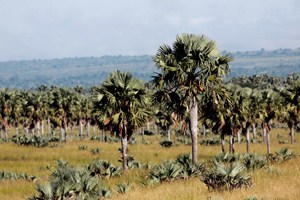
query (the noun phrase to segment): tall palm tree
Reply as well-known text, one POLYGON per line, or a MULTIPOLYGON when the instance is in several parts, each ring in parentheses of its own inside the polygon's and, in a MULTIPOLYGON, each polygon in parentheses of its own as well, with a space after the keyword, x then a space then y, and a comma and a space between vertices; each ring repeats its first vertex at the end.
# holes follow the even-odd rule
POLYGON ((236 120, 236 116, 232 109, 234 109, 233 104, 233 99, 231 94, 222 84, 208 90, 202 99, 203 102, 201 106, 201 110, 202 114, 201 117, 205 124, 212 128, 213 132, 220 133, 221 139, 222 152, 226 151, 225 150, 225 136, 229 134, 230 140, 230 144, 229 148, 230 152, 234 153, 233 139, 235 127, 236 120))
POLYGON ((116 71, 108 77, 97 91, 97 101, 96 103, 101 105, 105 108, 110 108, 110 112, 108 117, 105 123, 113 122, 117 127, 117 133, 121 138, 122 155, 122 159, 123 169, 125 170, 128 168, 127 163, 127 151, 128 139, 130 139, 135 127, 140 124, 138 120, 140 116, 145 116, 145 112, 143 112, 143 108, 145 107, 147 95, 146 90, 142 82, 132 76, 132 74, 125 72, 116 71))
POLYGON ((282 98, 283 96, 283 100, 285 107, 285 109, 281 112, 283 116, 282 117, 285 122, 287 122, 289 128, 290 128, 291 143, 292 145, 295 141, 294 137, 295 133, 295 126, 299 123, 300 119, 300 85, 300 81, 298 81, 298 84, 294 84, 294 85, 281 92, 282 98))
POLYGON ((263 130, 266 135, 267 153, 269 156, 271 152, 270 147, 270 138, 271 124, 272 120, 276 118, 280 113, 279 113, 281 106, 283 106, 280 94, 277 92, 273 90, 268 89, 268 90, 263 91, 262 94, 264 101, 265 112, 264 115, 264 120, 262 126, 263 130))
POLYGON ((262 95, 260 91, 253 89, 249 97, 250 102, 249 109, 250 110, 249 121, 252 125, 253 137, 253 141, 255 141, 256 137, 256 128, 257 124, 261 124, 263 121, 264 117, 265 109, 263 101, 264 101, 262 95))
POLYGON ((50 104, 52 122, 57 125, 59 126, 61 134, 61 140, 65 140, 66 143, 67 139, 68 127, 71 120, 75 118, 77 110, 77 106, 79 101, 76 93, 69 90, 68 89, 53 87, 50 94, 49 106, 50 104))
POLYGON ((11 123, 15 128, 15 133, 17 137, 19 133, 19 124, 21 120, 23 108, 24 101, 25 101, 22 97, 22 92, 19 90, 13 90, 13 91, 11 95, 11 112, 10 119, 11 123))
POLYGON ((8 128, 10 124, 9 123, 9 118, 11 114, 11 92, 8 88, 4 88, 0 90, 0 117, 1 133, 3 130, 5 137, 4 135, 6 142, 8 139, 8 128))
POLYGON ((229 70, 229 62, 233 60, 228 54, 223 57, 217 49, 215 42, 202 35, 200 36, 189 34, 183 34, 177 37, 171 48, 169 45, 161 45, 158 50, 154 58, 157 69, 158 68, 162 71, 154 77, 156 87, 160 88, 164 88, 171 93, 177 93, 181 98, 181 99, 187 106, 190 118, 190 126, 192 142, 192 158, 193 162, 197 162, 197 146, 198 124, 198 98, 210 81, 212 76, 220 77, 227 74, 229 70))

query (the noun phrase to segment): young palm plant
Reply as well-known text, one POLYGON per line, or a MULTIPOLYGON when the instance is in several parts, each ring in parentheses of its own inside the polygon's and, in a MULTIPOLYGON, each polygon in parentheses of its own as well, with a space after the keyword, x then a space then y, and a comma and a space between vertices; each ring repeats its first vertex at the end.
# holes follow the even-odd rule
POLYGON ((245 166, 241 163, 239 162, 231 163, 228 165, 223 164, 225 163, 214 161, 213 164, 214 164, 213 168, 203 173, 201 180, 206 184, 209 190, 230 190, 237 189, 245 187, 250 187, 252 184, 252 180, 250 176, 244 174, 245 170, 245 166))

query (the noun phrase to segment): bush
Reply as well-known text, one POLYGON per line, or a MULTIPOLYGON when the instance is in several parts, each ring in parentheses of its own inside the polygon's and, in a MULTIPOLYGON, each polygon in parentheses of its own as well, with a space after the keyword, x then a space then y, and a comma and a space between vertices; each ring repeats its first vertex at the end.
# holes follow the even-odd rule
POLYGON ((145 130, 144 132, 144 136, 145 135, 151 136, 156 134, 155 133, 151 131, 145 130))
POLYGON ((131 187, 131 184, 129 183, 124 184, 126 183, 119 183, 121 184, 117 184, 117 192, 121 194, 124 194, 128 192, 131 187))
POLYGON ((37 179, 37 177, 35 176, 28 175, 25 173, 14 173, 6 171, 0 171, 0 181, 3 180, 16 180, 21 179, 29 181, 33 181, 37 179))
POLYGON ((268 156, 268 160, 274 163, 277 163, 284 162, 294 157, 295 157, 295 153, 290 149, 286 147, 281 149, 277 152, 275 152, 275 155, 270 155, 268 156))
POLYGON ((28 146, 43 147, 48 146, 50 142, 58 142, 60 138, 56 137, 39 136, 33 135, 14 135, 12 139, 13 142, 18 144, 21 145, 28 146))
POLYGON ((152 185, 158 183, 168 181, 173 181, 173 180, 185 178, 199 176, 205 169, 203 164, 195 164, 192 162, 191 155, 187 154, 183 154, 179 156, 178 156, 176 160, 175 161, 169 160, 166 161, 161 164, 150 167, 150 170, 148 175, 150 179, 148 185, 152 185))
POLYGON ((82 151, 84 150, 87 150, 88 146, 86 145, 81 145, 77 148, 82 151))
POLYGON ((95 176, 102 178, 108 178, 108 179, 115 176, 122 174, 120 173, 122 172, 120 167, 115 167, 113 164, 108 161, 104 160, 94 160, 93 162, 88 165, 87 170, 89 171, 90 175, 94 177, 95 176))
POLYGON ((173 161, 166 161, 161 164, 155 166, 150 170, 149 175, 150 179, 155 182, 159 183, 160 182, 168 181, 172 181, 179 177, 180 174, 182 170, 180 165, 177 163, 173 161))
POLYGON ((170 148, 173 144, 173 142, 165 140, 163 141, 161 141, 160 144, 162 147, 170 148))
POLYGON ((130 154, 127 158, 127 162, 128 168, 132 169, 135 168, 140 168, 142 165, 139 161, 135 160, 136 159, 132 156, 130 154))
POLYGON ((192 143, 191 138, 187 136, 179 136, 181 137, 177 137, 176 141, 179 143, 187 145, 191 145, 192 143))
POLYGON ((68 163, 65 161, 57 161, 57 168, 50 176, 49 181, 45 184, 37 184, 36 187, 38 194, 37 196, 30 197, 29 200, 48 199, 98 199, 104 195, 109 195, 109 191, 102 183, 98 178, 90 176, 89 172, 85 170, 79 170, 75 168, 68 166, 68 163))
POLYGON ((218 155, 213 158, 213 161, 222 162, 228 163, 232 163, 237 161, 240 160, 241 156, 238 154, 224 153, 222 153, 218 155))
POLYGON ((234 163, 230 163, 228 167, 224 163, 215 161, 212 163, 214 164, 213 168, 203 173, 201 180, 206 184, 209 190, 231 190, 246 187, 250 187, 252 184, 252 180, 250 176, 246 175, 244 175, 245 167, 242 163, 238 162, 234 163))
POLYGON ((216 138, 207 138, 209 139, 205 139, 201 140, 200 144, 203 145, 209 146, 210 145, 220 145, 220 139, 216 138))
POLYGON ((99 154, 100 152, 100 148, 96 147, 97 148, 94 148, 90 150, 92 154, 99 154))
POLYGON ((181 171, 180 176, 184 178, 185 178, 193 176, 197 176, 201 174, 205 169, 203 164, 194 163, 193 164, 192 159, 190 154, 181 154, 181 155, 177 157, 176 162, 177 163, 181 166, 181 171))
POLYGON ((253 170, 260 169, 266 165, 267 163, 266 158, 262 156, 255 154, 246 154, 243 158, 243 163, 247 169, 248 170, 253 170))

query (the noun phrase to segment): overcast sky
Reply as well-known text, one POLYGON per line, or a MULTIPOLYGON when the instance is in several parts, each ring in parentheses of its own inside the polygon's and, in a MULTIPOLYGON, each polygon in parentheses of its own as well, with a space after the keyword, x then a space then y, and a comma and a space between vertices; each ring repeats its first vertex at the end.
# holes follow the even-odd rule
POLYGON ((171 45, 177 34, 185 33, 204 34, 217 42, 219 49, 232 51, 241 50, 257 50, 264 48, 268 50, 280 48, 300 48, 300 0, 168 0, 47 0, 0 0, 0 61, 28 59, 41 59, 71 57, 115 55, 154 55, 160 45, 165 43, 171 45))

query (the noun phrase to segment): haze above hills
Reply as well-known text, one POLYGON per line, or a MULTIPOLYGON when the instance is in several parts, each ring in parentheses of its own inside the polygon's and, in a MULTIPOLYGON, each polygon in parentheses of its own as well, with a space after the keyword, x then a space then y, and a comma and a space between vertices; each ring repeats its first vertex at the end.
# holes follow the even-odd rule
MULTIPOLYGON (((31 88, 35 88, 40 85, 55 85, 63 87, 73 87, 79 85, 85 87, 89 87, 95 85, 99 85, 106 78, 108 74, 115 70, 130 71, 135 76, 145 81, 149 81, 156 70, 151 55, 133 56, 119 56, 85 57, 66 58, 41 60, 30 60, 14 61, 0 62, 0 87, 19 88, 26 89, 31 88)), ((234 60, 231 64, 231 77, 246 75, 263 74, 267 74, 275 76, 286 76, 291 73, 300 73, 300 48, 295 49, 280 49, 269 51, 263 49, 256 51, 232 52, 234 60)))

